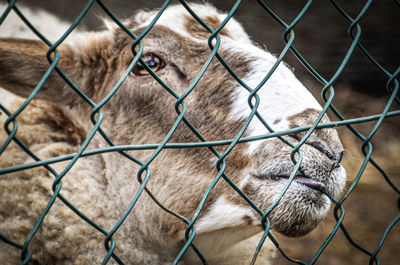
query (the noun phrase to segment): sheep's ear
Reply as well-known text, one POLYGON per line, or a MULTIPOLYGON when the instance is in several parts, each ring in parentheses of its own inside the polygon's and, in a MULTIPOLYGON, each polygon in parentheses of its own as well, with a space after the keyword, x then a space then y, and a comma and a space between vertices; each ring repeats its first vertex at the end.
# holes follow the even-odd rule
MULTIPOLYGON (((48 47, 40 41, 34 40, 11 38, 0 38, 0 86, 22 97, 27 97, 38 83, 48 69, 50 65, 46 58, 46 54, 48 47)), ((65 84, 62 80, 56 73, 52 73, 38 93, 36 98, 52 100, 63 100, 67 93, 65 84)))

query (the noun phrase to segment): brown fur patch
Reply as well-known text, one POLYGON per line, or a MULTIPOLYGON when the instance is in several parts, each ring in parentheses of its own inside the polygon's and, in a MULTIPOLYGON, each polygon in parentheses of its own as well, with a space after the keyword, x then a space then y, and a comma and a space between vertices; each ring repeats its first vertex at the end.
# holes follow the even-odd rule
POLYGON ((247 215, 243 216, 242 218, 247 225, 252 225, 253 222, 251 217, 247 215))
MULTIPOLYGON (((296 115, 291 116, 288 120, 289 122, 289 128, 291 129, 304 126, 311 126, 315 121, 320 113, 321 112, 315 109, 309 108, 296 115)), ((299 140, 300 139, 306 134, 306 131, 305 131, 294 134, 295 138, 299 140)), ((328 122, 330 121, 326 115, 322 118, 321 123, 328 122)))
MULTIPOLYGON (((322 147, 316 149, 324 153, 333 160, 337 161, 341 160, 343 148, 340 142, 339 138, 335 129, 331 128, 326 128, 322 129, 316 129, 311 135, 305 143, 315 147, 315 141, 319 143, 316 143, 322 147), (336 141, 332 141, 332 139, 336 139, 336 141)), ((320 113, 321 112, 315 109, 309 108, 302 112, 289 118, 289 125, 290 129, 305 126, 309 126, 313 124, 316 120, 320 113)), ((292 135, 295 139, 300 140, 306 135, 307 131, 302 131, 304 132, 299 132, 292 135)), ((330 122, 330 121, 327 115, 324 115, 319 123, 321 124, 330 122)))
POLYGON ((60 107, 40 100, 33 100, 24 111, 24 115, 18 115, 17 120, 24 128, 18 131, 18 136, 21 137, 26 144, 33 144, 55 142, 65 142, 74 146, 82 144, 86 137, 86 132, 67 112, 60 107))
MULTIPOLYGON (((211 34, 208 30, 203 27, 200 23, 191 16, 186 16, 185 19, 185 27, 187 31, 195 37, 200 38, 208 38, 211 34)), ((202 19, 211 29, 216 30, 221 23, 220 19, 218 17, 214 16, 208 16, 202 19)), ((222 28, 219 32, 218 34, 229 36, 229 35, 228 31, 224 28, 222 28)))

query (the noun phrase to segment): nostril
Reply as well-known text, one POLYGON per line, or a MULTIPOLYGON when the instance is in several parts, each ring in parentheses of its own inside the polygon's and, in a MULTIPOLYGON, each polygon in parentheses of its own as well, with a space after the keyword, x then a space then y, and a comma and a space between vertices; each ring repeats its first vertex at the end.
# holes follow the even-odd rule
POLYGON ((331 152, 325 144, 319 141, 313 141, 313 142, 309 144, 314 147, 314 148, 318 150, 327 156, 330 160, 337 161, 337 158, 333 152, 331 152))
POLYGON ((342 151, 338 153, 337 154, 337 155, 335 159, 333 160, 334 162, 332 166, 332 169, 330 170, 335 170, 333 169, 340 167, 340 163, 343 157, 343 151, 342 151))
POLYGON ((343 151, 338 152, 330 151, 326 144, 320 141, 313 141, 313 142, 309 144, 324 154, 331 160, 334 162, 334 168, 339 167, 339 163, 342 161, 343 155, 343 151))
MULTIPOLYGON (((338 151, 336 152, 328 147, 328 145, 321 141, 313 139, 312 141, 306 141, 306 145, 307 144, 313 147, 319 151, 324 154, 333 162, 332 169, 336 168, 340 166, 339 164, 342 160, 343 156, 343 151, 338 151)), ((299 141, 300 141, 299 136, 295 134, 294 135, 290 135, 294 138, 299 141)))
POLYGON ((343 156, 343 152, 342 150, 339 154, 338 152, 338 155, 337 160, 336 158, 338 165, 342 160, 343 156))

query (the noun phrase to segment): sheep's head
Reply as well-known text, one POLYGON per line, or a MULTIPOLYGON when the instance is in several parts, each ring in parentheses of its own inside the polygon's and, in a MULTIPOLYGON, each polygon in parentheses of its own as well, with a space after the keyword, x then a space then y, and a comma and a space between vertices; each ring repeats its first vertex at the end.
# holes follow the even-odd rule
MULTIPOLYGON (((336 197, 342 191, 345 181, 345 170, 339 165, 343 149, 336 131, 332 129, 317 129, 300 149, 303 155, 301 169, 283 197, 269 216, 273 229, 290 236, 302 235, 313 229, 325 216, 330 206, 329 196, 336 197)), ((177 99, 157 82, 142 65, 137 64, 116 93, 102 109, 105 117, 102 127, 116 144, 132 144, 157 143, 161 141, 178 117, 175 107, 177 99)), ((176 94, 183 95, 193 83, 211 52, 207 42, 210 35, 182 6, 173 6, 168 8, 142 41, 143 46, 142 59, 176 94)), ((134 57, 131 49, 133 39, 119 27, 111 27, 108 31, 94 34, 84 34, 59 47, 61 55, 60 67, 84 93, 97 102, 104 98, 126 70, 134 57)), ((238 83, 215 57, 204 75, 184 101, 187 106, 185 117, 207 140, 233 139, 239 132, 251 111, 248 102, 249 92, 238 83)), ((153 175, 147 187, 167 207, 191 219, 203 194, 217 175, 215 155, 207 148, 191 149, 170 149, 162 151, 150 166, 153 175)), ((263 212, 278 200, 294 168, 291 156, 293 148, 276 138, 236 145, 226 158, 226 174, 263 212)), ((277 131, 313 124, 321 110, 321 106, 298 80, 287 66, 282 63, 257 93, 261 102, 257 111, 271 127, 277 131)), ((222 178, 211 193, 195 226, 200 242, 203 235, 229 228, 240 228, 242 236, 248 236, 261 228, 261 216, 222 178)), ((221 41, 218 53, 240 78, 252 89, 260 83, 276 61, 276 57, 254 45, 238 23, 232 18, 219 34, 221 41)), ((26 96, 47 68, 44 45, 34 41, 28 42, 13 39, 1 40, 1 69, 0 84, 19 95, 26 96)), ((66 104, 66 108, 76 112, 82 123, 89 123, 90 106, 79 99, 57 75, 53 74, 38 94, 39 98, 66 104)), ((161 230, 169 238, 182 239, 186 224, 158 209, 153 203, 147 211, 159 216, 161 230)), ((226 16, 207 5, 192 5, 193 10, 212 28, 216 28, 226 16)), ((157 12, 141 12, 125 24, 138 36, 146 28, 157 12)), ((193 132, 182 121, 169 142, 188 142, 199 141, 193 132)), ((255 116, 243 136, 269 134, 268 130, 255 116)), ((283 137, 296 145, 306 133, 302 132, 283 137)), ((113 175, 122 175, 126 179, 126 172, 118 171, 118 157, 111 163, 113 175)), ((136 183, 136 172, 130 172, 130 178, 121 189, 130 189, 128 183, 136 183)), ((222 154, 227 147, 215 147, 222 154)), ((145 160, 148 154, 137 156, 145 160)), ((241 239, 228 239, 234 243, 241 239)), ((132 169, 124 165, 123 170, 132 169)), ((236 238, 227 233, 227 237, 236 238)), ((329 119, 324 117, 322 123, 329 119)))

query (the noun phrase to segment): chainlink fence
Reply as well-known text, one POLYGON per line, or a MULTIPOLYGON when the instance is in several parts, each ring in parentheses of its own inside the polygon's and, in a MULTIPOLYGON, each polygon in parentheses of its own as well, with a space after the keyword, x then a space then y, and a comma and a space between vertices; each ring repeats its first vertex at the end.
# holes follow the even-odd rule
MULTIPOLYGON (((61 201, 80 217, 104 235, 107 254, 104 258, 103 265, 113 260, 119 264, 125 264, 114 251, 116 243, 113 236, 135 206, 136 202, 144 191, 151 175, 148 167, 161 151, 166 148, 209 148, 218 159, 215 179, 204 194, 194 216, 188 219, 166 209, 161 202, 156 202, 161 208, 187 224, 185 244, 176 258, 174 264, 178 264, 184 254, 189 248, 193 249, 206 265, 206 259, 193 243, 195 235, 195 223, 211 191, 218 181, 227 181, 243 198, 247 197, 225 174, 225 159, 236 144, 278 137, 283 141, 282 136, 302 131, 308 132, 297 146, 293 146, 293 155, 298 152, 299 158, 293 171, 285 189, 280 193, 282 197, 299 169, 302 156, 299 148, 316 128, 339 127, 345 128, 362 142, 360 147, 364 156, 361 166, 346 190, 338 200, 330 198, 334 205, 332 213, 336 221, 329 234, 320 245, 310 261, 302 261, 291 257, 280 246, 280 242, 270 231, 269 215, 278 203, 280 198, 264 213, 247 198, 248 203, 259 213, 264 232, 254 253, 253 263, 265 240, 270 240, 288 262, 299 264, 315 264, 335 237, 341 232, 353 247, 351 251, 359 251, 369 258, 369 264, 380 264, 379 254, 391 232, 400 219, 399 213, 388 223, 374 249, 367 249, 362 242, 356 242, 344 224, 345 214, 344 203, 356 188, 368 165, 376 168, 381 176, 380 181, 386 183, 398 198, 400 190, 381 166, 372 158, 373 148, 371 141, 385 120, 400 114, 400 100, 398 96, 400 66, 394 72, 390 72, 375 59, 373 53, 359 41, 362 34, 362 20, 371 6, 372 0, 366 1, 358 14, 351 16, 334 0, 326 1, 326 5, 332 5, 348 24, 348 37, 351 41, 346 54, 331 79, 326 79, 317 72, 294 46, 296 27, 313 4, 313 0, 308 0, 292 22, 283 21, 270 7, 268 1, 254 0, 267 16, 271 17, 282 27, 282 35, 286 44, 279 55, 276 63, 276 67, 290 51, 322 85, 321 95, 325 103, 321 114, 312 126, 283 131, 275 132, 264 122, 265 127, 272 133, 249 138, 242 137, 246 127, 254 116, 259 116, 256 107, 260 101, 257 94, 263 83, 255 88, 248 87, 229 67, 218 53, 219 41, 218 33, 235 13, 243 1, 238 0, 232 6, 225 20, 214 31, 195 14, 184 0, 179 1, 198 23, 210 32, 209 42, 211 54, 208 60, 201 70, 196 79, 183 95, 179 96, 152 72, 153 77, 176 99, 175 109, 178 114, 174 125, 161 143, 142 146, 115 146, 100 127, 103 119, 102 108, 119 88, 135 65, 140 62, 147 70, 151 71, 140 58, 143 48, 141 41, 149 32, 172 1, 163 2, 155 18, 139 37, 126 28, 101 0, 89 0, 79 15, 60 39, 53 43, 47 40, 25 17, 14 0, 8 2, 7 8, 0 16, 0 25, 10 12, 16 12, 21 19, 48 47, 47 58, 50 62, 48 70, 29 96, 16 112, 12 113, 0 104, 0 110, 9 117, 3 125, 9 136, 4 143, 1 143, 0 154, 4 152, 10 142, 14 142, 33 158, 35 162, 14 167, 0 169, 0 175, 37 167, 45 167, 55 178, 52 186, 53 194, 24 243, 16 242, 0 233, 2 244, 9 244, 21 251, 21 264, 28 264, 31 258, 29 247, 31 241, 56 200, 61 201), (57 66, 60 57, 57 48, 77 26, 94 4, 99 6, 110 19, 132 38, 132 51, 135 57, 123 76, 108 95, 97 105, 76 87, 57 66), (16 135, 18 128, 17 117, 33 99, 53 71, 57 72, 73 90, 92 107, 91 118, 94 128, 76 153, 42 160, 21 142, 16 135), (63 177, 68 178, 68 172, 77 160, 84 156, 96 155, 105 152, 117 152, 141 166, 138 176, 141 186, 117 224, 109 231, 94 222, 60 194, 63 177), (184 100, 191 92, 201 78, 214 57, 218 59, 239 83, 250 92, 249 102, 254 102, 251 113, 242 129, 234 139, 208 142, 185 117, 187 106, 184 100), (374 66, 378 72, 386 76, 387 102, 381 113, 349 119, 332 104, 335 94, 333 85, 343 71, 356 49, 365 56, 365 62, 374 66), (186 123, 201 142, 171 143, 169 141, 179 123, 186 123), (96 133, 100 133, 109 144, 107 148, 85 150, 96 133), (153 150, 153 155, 146 161, 141 161, 125 152, 129 150, 146 150, 153 150), (361 133, 354 125, 373 122, 375 126, 367 133, 361 133), (334 122, 319 124, 322 117, 329 109, 336 117, 334 122), (61 161, 70 161, 62 172, 57 172, 51 165, 61 161), (224 153, 220 153, 214 148, 221 145, 229 146, 224 153), (215 39, 215 45, 210 41, 215 39)), ((400 198, 397 204, 386 204, 381 207, 400 208, 400 198)), ((268 78, 274 73, 275 67, 273 67, 262 82, 267 82, 268 78)), ((400 2, 396 0, 391 4, 400 11, 400 2)))

